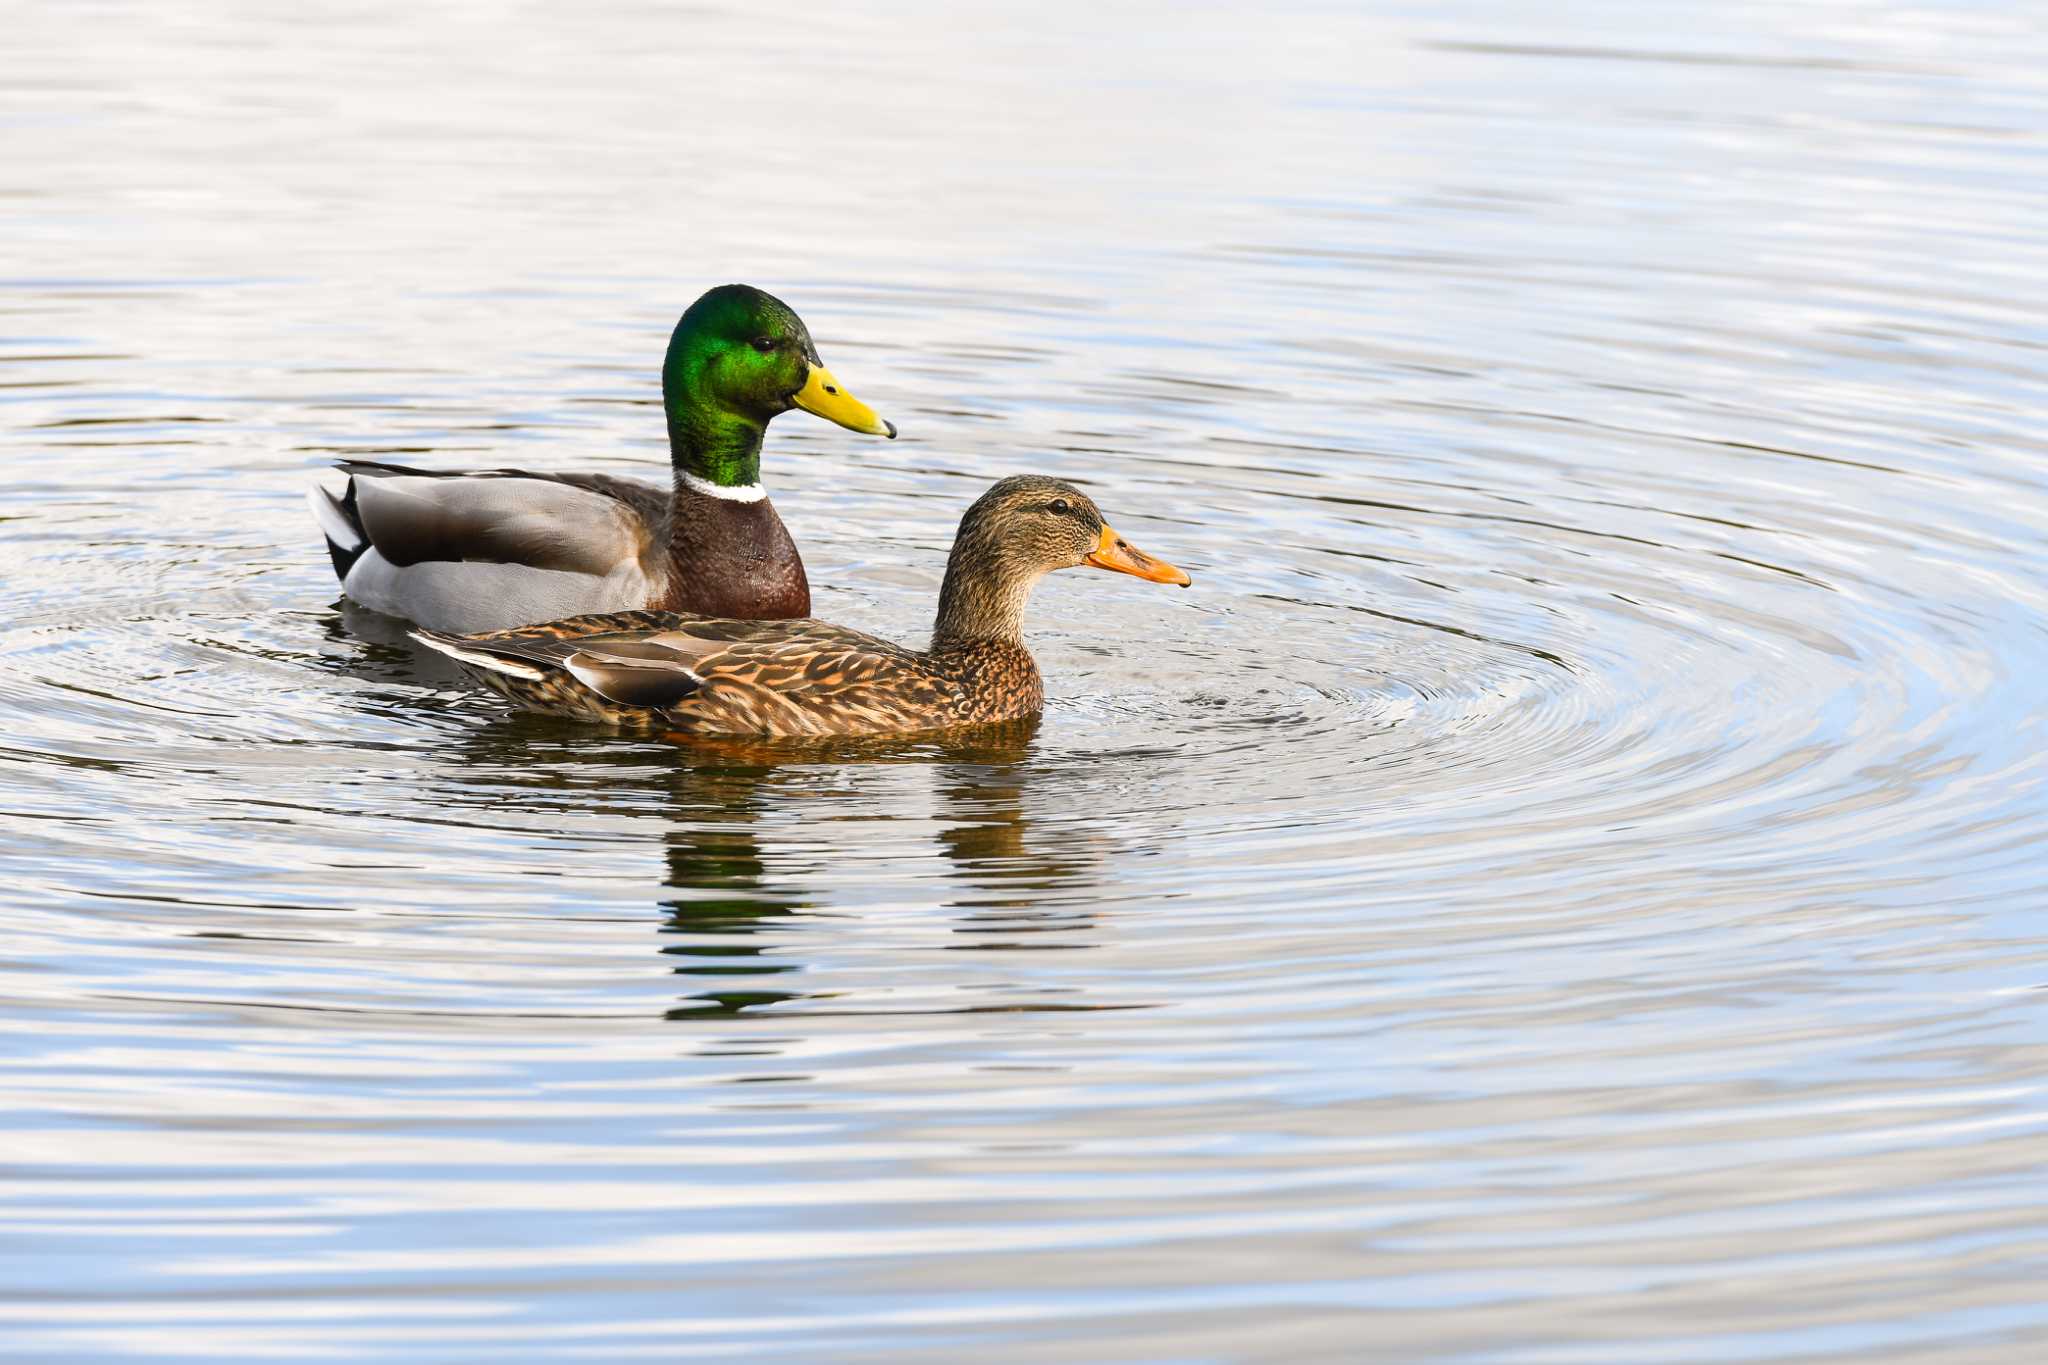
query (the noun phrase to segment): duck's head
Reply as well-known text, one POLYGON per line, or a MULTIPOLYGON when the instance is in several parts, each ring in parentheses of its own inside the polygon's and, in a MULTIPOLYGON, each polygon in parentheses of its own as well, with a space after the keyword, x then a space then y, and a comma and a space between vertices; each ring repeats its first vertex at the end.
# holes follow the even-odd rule
POLYGON ((708 290, 683 315, 672 334, 663 370, 664 398, 672 429, 701 416, 739 420, 756 428, 796 406, 851 430, 893 438, 897 429, 848 392, 822 363, 804 321, 782 301, 754 287, 731 283, 708 290))
POLYGON ((1116 532, 1087 495, 1067 482, 1043 476, 1015 476, 999 481, 971 506, 960 524, 942 593, 936 637, 1010 639, 1018 634, 1024 602, 1033 586, 1048 572, 1084 566, 1132 575, 1153 582, 1188 587, 1190 577, 1181 569, 1143 553, 1116 532))

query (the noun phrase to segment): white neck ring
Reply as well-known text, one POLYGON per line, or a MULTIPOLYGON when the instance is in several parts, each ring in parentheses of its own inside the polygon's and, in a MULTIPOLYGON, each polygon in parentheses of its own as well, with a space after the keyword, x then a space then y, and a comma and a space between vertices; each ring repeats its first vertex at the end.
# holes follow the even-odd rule
POLYGON ((758 483, 736 486, 719 485, 685 472, 678 471, 678 476, 682 483, 693 491, 706 496, 722 500, 741 503, 752 503, 764 500, 767 496, 764 487, 758 483))

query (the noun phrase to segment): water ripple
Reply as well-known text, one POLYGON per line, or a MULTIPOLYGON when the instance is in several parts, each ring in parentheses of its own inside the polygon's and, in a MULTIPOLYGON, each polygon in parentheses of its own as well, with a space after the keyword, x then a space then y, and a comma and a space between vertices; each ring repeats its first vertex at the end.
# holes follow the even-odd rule
POLYGON ((48 1358, 384 1351, 446 1360, 783 1352, 839 1359, 1418 1356, 1442 1359, 2015 1358, 2043 1331, 2037 1159, 2043 1137, 2048 519, 2031 149, 2048 125, 2039 36, 2002 10, 1875 7, 1555 15, 1452 9, 1091 16, 1096 43, 994 13, 977 29, 835 12, 796 50, 721 12, 668 11, 623 30, 537 14, 481 38, 444 14, 253 19, 231 44, 127 10, 117 26, 57 17, 23 36, 39 78, 0 97, 0 116, 35 130, 0 176, 14 262, 0 285, 0 414, 14 477, 0 522, 0 923, 9 1171, 0 1187, 9 1346, 48 1358), (792 416, 774 427, 771 478, 828 616, 909 640, 926 629, 954 517, 996 475, 1036 468, 1082 481, 1133 538, 1192 569, 1193 592, 1058 574, 1034 600, 1032 637, 1053 694, 1043 720, 966 737, 814 745, 674 742, 512 714, 337 593, 300 499, 341 455, 661 475, 653 361, 686 295, 724 276, 758 278, 798 303, 835 368, 904 430, 886 447, 792 416), (748 123, 741 165, 672 131, 729 124, 732 107, 796 111, 748 123), (819 165, 821 127, 860 173, 819 165))

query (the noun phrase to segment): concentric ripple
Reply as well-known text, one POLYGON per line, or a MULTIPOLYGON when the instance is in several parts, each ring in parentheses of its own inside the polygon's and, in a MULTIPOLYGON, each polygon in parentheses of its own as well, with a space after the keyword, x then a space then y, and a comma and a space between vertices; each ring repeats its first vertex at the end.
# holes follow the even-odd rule
POLYGON ((819 13, 805 43, 716 9, 640 13, 630 29, 550 11, 478 30, 456 10, 243 15, 231 32, 134 5, 26 25, 35 79, 0 84, 8 269, 0 284, 0 856, 0 1102, 0 1349, 48 1360, 162 1357, 1021 1359, 2031 1359, 2048 1328, 2044 1257, 2048 572, 2037 150, 2048 129, 2048 51, 2021 15, 1992 7, 1600 6, 1568 15, 1458 5, 1041 17, 819 13), (840 745, 684 744, 506 713, 378 617, 340 604, 302 494, 341 455, 662 475, 655 361, 679 306, 725 277, 766 284, 804 312, 829 363, 904 434, 883 445, 790 414, 772 428, 768 476, 830 617, 909 640, 924 632, 958 512, 994 477, 1034 469, 1084 481, 1121 530, 1194 574, 1189 592, 1073 572, 1039 589, 1031 634, 1052 693, 1042 720, 973 735, 840 745))

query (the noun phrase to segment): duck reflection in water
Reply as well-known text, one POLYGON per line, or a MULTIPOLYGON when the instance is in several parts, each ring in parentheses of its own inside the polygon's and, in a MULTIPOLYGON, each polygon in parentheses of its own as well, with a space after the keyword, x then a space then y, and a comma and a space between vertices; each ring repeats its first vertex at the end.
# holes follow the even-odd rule
POLYGON ((670 970, 702 987, 666 1012, 669 1018, 693 1018, 765 1008, 801 998, 801 992, 772 989, 772 978, 800 972, 801 962, 770 954, 780 936, 767 932, 775 923, 812 908, 802 890, 772 877, 754 828, 763 811, 774 803, 778 774, 776 765, 707 757, 703 764, 678 765, 670 784, 677 821, 665 836, 663 889, 676 893, 659 900, 665 915, 659 952, 676 960, 670 970))
MULTIPOLYGON (((660 951, 678 958, 677 973, 693 977, 752 977, 746 982, 721 980, 669 1012, 672 1019, 757 1010, 820 995, 775 989, 765 978, 802 970, 803 963, 788 958, 790 917, 833 908, 800 888, 801 873, 814 869, 813 851, 799 848, 765 854, 754 831, 763 814, 801 806, 804 819, 830 818, 821 802, 858 798, 867 783, 846 781, 847 770, 889 766, 930 771, 939 808, 936 850, 947 858, 947 873, 967 885, 970 894, 947 903, 960 911, 951 932, 964 937, 946 948, 1078 948, 1073 941, 1018 941, 1020 936, 1089 927, 1088 913, 1046 903, 1063 889, 1080 901, 1093 896, 1081 886, 1103 855, 1096 838, 1073 831, 1038 830, 1025 812, 1032 777, 1031 748, 1040 720, 1035 717, 917 741, 845 740, 824 743, 688 742, 689 766, 678 770, 678 822, 666 837, 666 934, 679 937, 660 951)), ((861 1001, 842 997, 836 1009, 862 1009, 861 1001)), ((905 858, 917 855, 897 840, 905 858)))
POLYGON ((857 888, 833 879, 852 866, 833 853, 849 822, 867 825, 862 844, 897 873, 904 862, 937 856, 942 881, 930 890, 950 915, 940 947, 955 950, 1078 948, 1074 933, 1091 929, 1107 836, 1089 826, 1035 818, 1026 811, 1057 807, 1046 791, 1064 772, 1034 749, 1039 717, 914 738, 810 740, 691 739, 607 734, 573 722, 514 713, 460 731, 457 765, 500 800, 507 788, 526 790, 537 808, 644 821, 651 809, 662 811, 659 950, 690 989, 666 1014, 675 1020, 750 1014, 805 1002, 804 1013, 879 1008, 838 969, 830 991, 796 989, 799 980, 822 965, 806 959, 805 944, 823 944, 808 917, 845 913, 860 903, 857 888), (830 844, 820 843, 819 825, 835 824, 830 844))
POLYGON ((1091 928, 1103 890, 1093 873, 1108 855, 1106 836, 1090 822, 1049 822, 1026 815, 1027 793, 1034 781, 1042 788, 1058 771, 1028 763, 1025 744, 1038 727, 1036 716, 1014 727, 1022 737, 1006 749, 990 746, 953 753, 936 770, 936 791, 947 823, 937 836, 955 875, 970 890, 952 904, 962 912, 954 932, 966 940, 950 946, 964 950, 1029 949, 1071 949, 1087 946, 1063 935, 1063 931, 1091 928))

